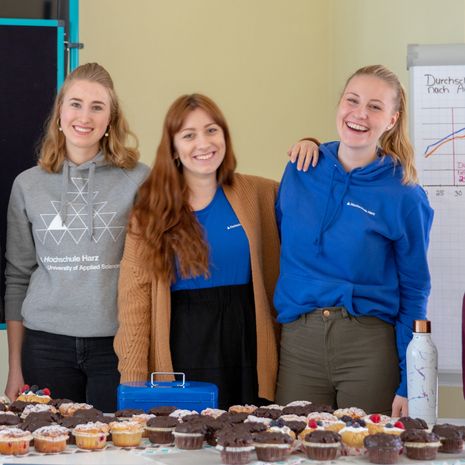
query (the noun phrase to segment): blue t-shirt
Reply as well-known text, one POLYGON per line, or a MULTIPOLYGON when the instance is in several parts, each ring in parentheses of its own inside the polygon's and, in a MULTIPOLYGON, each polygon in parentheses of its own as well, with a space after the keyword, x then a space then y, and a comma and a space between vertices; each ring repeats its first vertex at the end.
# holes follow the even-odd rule
POLYGON ((171 291, 182 290, 188 290, 221 286, 246 284, 250 282, 251 278, 250 253, 248 240, 244 230, 226 197, 221 187, 219 187, 214 197, 208 206, 201 210, 194 212, 205 233, 205 238, 210 248, 209 267, 210 276, 206 279, 202 276, 186 279, 182 279, 176 269, 176 280, 171 287, 171 291))

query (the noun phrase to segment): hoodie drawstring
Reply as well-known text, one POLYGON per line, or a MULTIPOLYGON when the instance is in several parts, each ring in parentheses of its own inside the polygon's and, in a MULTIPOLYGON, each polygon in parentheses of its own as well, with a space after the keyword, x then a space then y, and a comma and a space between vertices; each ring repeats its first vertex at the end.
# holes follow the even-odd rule
POLYGON ((327 216, 329 203, 332 192, 334 178, 337 167, 334 166, 330 182, 328 193, 326 200, 324 212, 317 237, 314 242, 317 248, 317 255, 320 255, 322 251, 322 240, 324 232, 328 230, 334 222, 342 207, 343 206, 344 198, 350 185, 350 183, 353 171, 350 171, 346 176, 346 177, 342 193, 339 199, 336 204, 336 206, 330 217, 326 219, 327 216))
POLYGON ((93 197, 95 178, 95 168, 96 164, 94 162, 90 164, 89 168, 88 187, 87 199, 88 221, 88 234, 90 239, 94 238, 93 237, 93 197))
POLYGON ((61 221, 61 226, 65 226, 66 222, 67 212, 67 207, 66 196, 68 191, 69 179, 69 163, 65 160, 63 164, 62 177, 62 189, 61 194, 59 214, 61 221))

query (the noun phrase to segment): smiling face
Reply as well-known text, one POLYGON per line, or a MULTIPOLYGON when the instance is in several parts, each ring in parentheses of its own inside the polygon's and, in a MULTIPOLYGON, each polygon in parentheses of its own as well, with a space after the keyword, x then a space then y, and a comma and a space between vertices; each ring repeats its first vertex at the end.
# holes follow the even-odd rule
POLYGON ((204 109, 197 108, 189 112, 182 125, 180 130, 174 134, 174 146, 178 157, 183 166, 183 173, 187 180, 197 178, 211 178, 216 180, 216 173, 224 159, 226 150, 226 146, 224 134, 222 129, 204 109))
POLYGON ((376 148, 381 135, 394 126, 398 118, 399 114, 395 107, 396 94, 394 89, 387 83, 378 77, 363 74, 354 76, 347 85, 339 103, 336 120, 342 151, 358 154, 362 157, 376 157, 376 148))
POLYGON ((111 100, 108 92, 101 84, 85 80, 76 80, 69 87, 64 95, 60 113, 60 125, 66 140, 66 144, 67 156, 74 162, 79 164, 91 159, 98 153, 101 139, 104 135, 110 121, 111 109, 111 100))

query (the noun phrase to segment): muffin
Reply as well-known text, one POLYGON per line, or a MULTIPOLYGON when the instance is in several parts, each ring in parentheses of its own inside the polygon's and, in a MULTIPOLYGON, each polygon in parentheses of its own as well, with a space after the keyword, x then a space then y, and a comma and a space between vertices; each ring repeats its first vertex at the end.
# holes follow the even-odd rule
POLYGON ((176 410, 177 410, 177 407, 173 406, 158 406, 150 409, 147 413, 152 414, 158 416, 167 416, 169 415, 176 410))
POLYGON ((289 435, 278 432, 271 432, 265 431, 265 432, 256 434, 254 437, 254 444, 257 457, 259 461, 271 462, 284 461, 290 455, 293 442, 293 440, 289 435))
POLYGON ((448 453, 460 453, 463 449, 463 438, 462 434, 455 425, 448 424, 444 424, 440 425, 438 424, 433 427, 432 432, 438 435, 442 446, 439 447, 439 452, 448 453))
POLYGON ((397 462, 400 454, 402 451, 402 442, 399 436, 383 433, 378 433, 365 437, 364 444, 367 451, 370 462, 378 464, 393 464, 397 462))
POLYGON ((174 442, 174 438, 173 433, 176 427, 180 422, 175 418, 167 416, 160 416, 158 417, 154 417, 148 420, 145 429, 148 434, 147 435, 150 442, 156 444, 169 444, 174 442))
POLYGON ((416 429, 408 429, 402 433, 400 437, 403 442, 405 451, 408 458, 416 460, 435 460, 438 450, 441 445, 439 438, 435 433, 430 433, 424 430, 416 429))
POLYGON ((229 407, 228 411, 231 413, 243 413, 252 414, 258 408, 254 405, 250 405, 247 404, 243 405, 234 405, 229 407))
POLYGON ((51 401, 50 392, 49 388, 40 389, 35 385, 30 387, 26 384, 21 390, 20 394, 17 398, 17 400, 27 402, 31 402, 43 404, 47 404, 51 401))
POLYGON ((0 413, 0 427, 3 426, 9 427, 11 426, 15 426, 21 423, 21 421, 19 417, 13 413, 11 412, 6 412, 4 413, 0 413))
POLYGON ((69 433, 67 428, 57 425, 49 425, 36 429, 33 434, 35 451, 46 453, 58 453, 64 451, 66 448, 69 433))
POLYGON ((115 417, 119 419, 125 419, 123 420, 129 419, 134 415, 145 414, 144 410, 140 409, 120 409, 122 410, 117 410, 114 414, 115 417))
POLYGON ((253 416, 261 418, 267 418, 272 420, 276 420, 280 417, 282 413, 282 409, 263 407, 259 407, 253 412, 253 416))
POLYGON ((381 432, 388 434, 400 436, 405 430, 405 428, 402 422, 398 421, 397 420, 394 424, 392 423, 387 423, 384 427, 381 432))
POLYGON ((10 428, 8 429, 0 430, 0 454, 7 455, 22 455, 26 454, 29 450, 30 442, 33 438, 30 432, 22 430, 18 428, 10 428))
POLYGON ((380 433, 383 432, 385 425, 392 422, 391 417, 386 415, 378 414, 370 414, 362 418, 365 422, 367 427, 370 434, 380 433))
POLYGON ((216 418, 220 417, 223 413, 226 413, 226 411, 221 409, 211 408, 207 408, 201 411, 201 415, 207 416, 211 417, 216 418))
POLYGON ((302 442, 303 449, 306 455, 309 459, 322 461, 325 460, 334 460, 336 457, 341 447, 341 437, 339 434, 332 431, 322 431, 318 430, 310 433, 305 436, 302 442))
POLYGON ((90 422, 85 424, 77 425, 74 429, 72 433, 75 438, 77 447, 88 450, 96 450, 104 448, 106 444, 108 433, 109 435, 109 427, 107 424, 100 422, 90 422))
POLYGON ((340 408, 334 411, 334 415, 338 418, 342 418, 344 416, 348 416, 352 418, 353 419, 360 419, 366 416, 366 412, 362 409, 355 407, 350 407, 348 408, 340 408))
POLYGON ((181 449, 193 450, 194 449, 201 449, 203 444, 204 437, 206 428, 202 422, 190 421, 192 422, 187 422, 178 424, 175 429, 173 433, 175 440, 175 446, 181 449))
POLYGON ((52 413, 57 413, 57 409, 54 407, 50 405, 44 403, 40 404, 41 403, 37 404, 31 404, 26 406, 22 412, 20 416, 20 418, 24 420, 29 415, 33 413, 39 413, 48 412, 54 414, 52 413))
POLYGON ((364 438, 369 435, 368 428, 361 426, 356 422, 351 423, 347 423, 345 427, 341 429, 339 433, 341 437, 344 448, 344 453, 348 455, 360 455, 364 453, 364 438))
POLYGON ((427 430, 428 426, 426 422, 422 419, 418 418, 406 417, 402 417, 397 421, 399 421, 404 425, 404 429, 406 430, 413 429, 422 429, 427 430))
POLYGON ((141 441, 144 428, 139 422, 130 420, 119 422, 116 421, 109 423, 110 430, 112 437, 112 441, 115 446, 122 447, 135 447, 139 446, 141 441))
POLYGON ((251 458, 251 453, 254 449, 252 442, 252 435, 242 428, 238 428, 234 429, 229 429, 221 431, 218 435, 216 448, 220 451, 222 463, 232 465, 240 465, 249 463, 251 458))
POLYGON ((89 404, 83 403, 64 403, 59 406, 59 411, 62 416, 73 416, 77 411, 82 410, 89 409, 93 408, 93 406, 89 404))

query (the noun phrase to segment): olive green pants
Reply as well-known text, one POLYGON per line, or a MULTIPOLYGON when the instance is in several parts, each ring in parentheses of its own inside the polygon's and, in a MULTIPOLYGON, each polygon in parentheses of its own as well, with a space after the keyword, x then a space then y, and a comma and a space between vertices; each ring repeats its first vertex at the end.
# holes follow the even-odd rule
POLYGON ((392 402, 399 383, 399 369, 394 326, 374 317, 356 317, 351 315, 342 307, 329 307, 316 310, 303 315, 295 321, 282 325, 279 371, 277 389, 277 402, 283 405, 295 400, 308 400, 318 404, 327 404, 337 408, 342 408, 354 406, 362 408, 368 413, 381 413, 390 414, 392 402))

